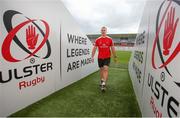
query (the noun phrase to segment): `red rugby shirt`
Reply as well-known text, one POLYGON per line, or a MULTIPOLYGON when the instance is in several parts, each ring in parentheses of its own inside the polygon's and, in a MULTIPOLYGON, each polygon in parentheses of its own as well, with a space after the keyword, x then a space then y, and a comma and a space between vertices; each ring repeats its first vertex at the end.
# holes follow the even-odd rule
POLYGON ((114 45, 112 39, 110 37, 106 36, 107 37, 101 37, 97 38, 95 42, 95 46, 99 47, 98 48, 99 53, 98 54, 98 58, 101 59, 110 58, 111 56, 111 54, 110 47, 114 45))

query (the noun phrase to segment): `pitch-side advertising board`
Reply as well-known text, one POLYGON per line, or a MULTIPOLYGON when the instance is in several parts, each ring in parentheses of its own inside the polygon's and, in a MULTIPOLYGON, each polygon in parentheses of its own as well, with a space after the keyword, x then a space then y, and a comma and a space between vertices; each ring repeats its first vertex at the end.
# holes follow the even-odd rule
POLYGON ((92 62, 91 57, 92 44, 88 38, 84 34, 80 29, 77 24, 61 2, 60 0, 1 0, 0 3, 0 72, 0 116, 7 116, 59 90, 62 88, 75 82, 94 72, 98 69, 97 65, 97 61, 92 62))
POLYGON ((143 116, 158 117, 180 117, 180 93, 178 92, 180 89, 180 74, 178 73, 180 68, 180 52, 180 20, 179 22, 180 14, 180 0, 148 0, 145 8, 143 16, 141 22, 138 35, 136 39, 136 43, 135 50, 132 55, 129 65, 129 70, 132 81, 139 105, 143 116))

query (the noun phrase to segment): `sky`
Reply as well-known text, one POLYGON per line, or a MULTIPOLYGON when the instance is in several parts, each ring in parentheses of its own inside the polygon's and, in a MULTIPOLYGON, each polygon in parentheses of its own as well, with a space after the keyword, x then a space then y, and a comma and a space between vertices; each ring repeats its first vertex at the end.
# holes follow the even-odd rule
POLYGON ((103 26, 107 26, 109 35, 110 34, 129 33, 137 33, 139 25, 142 15, 145 4, 145 0, 62 0, 62 1, 66 7, 75 19, 76 21, 80 26, 84 33, 89 34, 96 34, 100 33, 100 28, 103 26))

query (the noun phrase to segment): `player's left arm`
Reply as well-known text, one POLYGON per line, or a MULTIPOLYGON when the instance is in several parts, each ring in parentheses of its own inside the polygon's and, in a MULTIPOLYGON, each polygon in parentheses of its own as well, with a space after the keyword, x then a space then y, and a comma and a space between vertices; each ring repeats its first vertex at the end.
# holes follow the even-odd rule
POLYGON ((116 64, 118 61, 115 48, 113 41, 112 39, 111 50, 113 55, 114 61, 116 64))
POLYGON ((117 58, 116 52, 113 40, 112 39, 111 50, 114 58, 117 58))

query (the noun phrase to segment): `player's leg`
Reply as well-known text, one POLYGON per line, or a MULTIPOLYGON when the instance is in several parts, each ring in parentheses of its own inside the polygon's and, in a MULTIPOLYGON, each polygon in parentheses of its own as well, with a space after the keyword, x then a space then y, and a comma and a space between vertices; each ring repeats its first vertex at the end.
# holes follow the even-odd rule
POLYGON ((108 80, 108 68, 109 68, 106 64, 103 68, 103 78, 105 82, 108 80))
POLYGON ((106 82, 108 79, 108 74, 110 62, 110 58, 108 58, 104 60, 103 71, 103 77, 106 82))
POLYGON ((102 66, 100 69, 100 86, 102 84, 103 80, 103 70, 104 70, 102 66))
POLYGON ((108 76, 108 66, 103 66, 103 78, 101 86, 101 90, 104 92, 106 89, 106 84, 108 76))
POLYGON ((104 60, 103 67, 103 81, 102 85, 104 90, 106 89, 107 79, 108 81, 108 72, 109 70, 110 58, 108 58, 104 60))
POLYGON ((100 69, 100 86, 101 86, 103 78, 103 60, 102 59, 98 59, 98 65, 100 69))
POLYGON ((106 83, 108 79, 108 66, 105 65, 103 68, 103 78, 102 85, 105 89, 106 86, 106 83))

